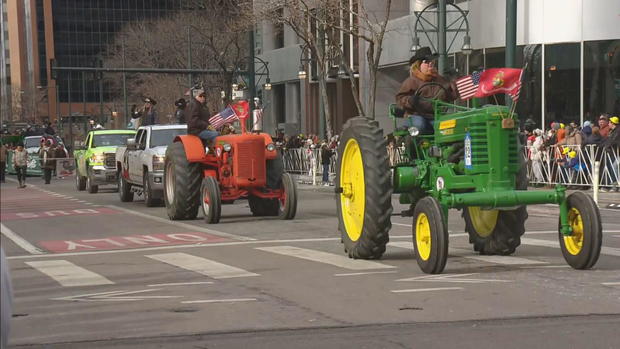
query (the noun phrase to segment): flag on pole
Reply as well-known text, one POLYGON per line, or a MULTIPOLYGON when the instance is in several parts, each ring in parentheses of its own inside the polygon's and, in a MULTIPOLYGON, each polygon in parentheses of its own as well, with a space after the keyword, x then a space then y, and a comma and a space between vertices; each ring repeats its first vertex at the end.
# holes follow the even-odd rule
POLYGON ((209 123, 215 128, 217 129, 227 123, 231 123, 238 119, 237 115, 230 105, 223 110, 213 116, 209 119, 209 123))
POLYGON ((249 102, 246 100, 241 100, 232 105, 232 107, 237 117, 238 118, 243 120, 244 119, 248 117, 249 111, 249 102))
POLYGON ((472 98, 476 93, 479 84, 481 72, 476 71, 470 75, 462 77, 456 80, 456 84, 458 93, 460 97, 460 99, 465 100, 472 98))
POLYGON ((484 97, 500 93, 505 93, 511 96, 513 100, 517 99, 520 92, 521 86, 522 69, 512 68, 491 68, 483 71, 480 77, 478 89, 474 96, 477 97, 484 97))

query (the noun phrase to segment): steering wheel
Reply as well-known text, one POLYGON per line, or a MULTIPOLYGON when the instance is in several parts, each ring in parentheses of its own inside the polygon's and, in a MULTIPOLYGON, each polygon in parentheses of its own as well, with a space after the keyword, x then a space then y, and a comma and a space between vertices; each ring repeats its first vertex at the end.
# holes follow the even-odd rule
POLYGON ((443 97, 449 94, 447 88, 439 83, 435 82, 425 82, 418 88, 416 90, 414 94, 414 104, 419 105, 421 97, 425 99, 441 99, 438 97, 443 97), (430 97, 424 96, 422 94, 423 91, 428 90, 431 92, 430 89, 433 86, 437 86, 440 88, 434 95, 430 97))

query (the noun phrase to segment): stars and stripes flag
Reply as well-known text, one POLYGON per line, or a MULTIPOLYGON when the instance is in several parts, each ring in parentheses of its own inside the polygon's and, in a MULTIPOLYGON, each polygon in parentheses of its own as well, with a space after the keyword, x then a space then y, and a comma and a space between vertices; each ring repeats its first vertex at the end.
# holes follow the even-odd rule
POLYGON ((223 110, 213 116, 209 120, 210 125, 217 129, 227 123, 231 123, 238 119, 238 117, 234 110, 230 105, 223 110))
POLYGON ((466 100, 472 98, 476 94, 480 80, 481 72, 476 71, 470 75, 462 77, 456 80, 456 84, 457 90, 459 95, 462 100, 466 100))

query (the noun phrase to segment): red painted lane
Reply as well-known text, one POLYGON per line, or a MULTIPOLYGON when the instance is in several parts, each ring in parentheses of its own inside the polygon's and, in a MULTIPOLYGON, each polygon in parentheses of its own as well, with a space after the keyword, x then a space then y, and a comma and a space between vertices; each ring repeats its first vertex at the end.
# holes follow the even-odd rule
POLYGON ((0 214, 0 218, 2 221, 34 219, 58 217, 81 215, 91 216, 96 215, 119 214, 121 212, 108 208, 103 208, 100 207, 96 208, 85 208, 75 209, 53 210, 31 212, 11 212, 5 213, 4 211, 0 214))
POLYGON ((116 236, 94 239, 72 240, 40 241, 37 244, 48 251, 56 253, 122 249, 131 249, 149 247, 175 245, 206 244, 230 241, 229 239, 199 232, 191 232, 187 233, 154 234, 142 235, 116 236))

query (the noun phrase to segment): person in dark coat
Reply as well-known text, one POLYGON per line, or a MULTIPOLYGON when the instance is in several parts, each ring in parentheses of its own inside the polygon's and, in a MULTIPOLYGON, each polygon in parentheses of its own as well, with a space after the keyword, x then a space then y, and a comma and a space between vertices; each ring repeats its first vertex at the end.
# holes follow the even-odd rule
POLYGON ((187 107, 186 114, 186 118, 188 125, 188 133, 200 137, 201 139, 210 143, 220 134, 212 128, 209 122, 210 113, 206 104, 206 95, 203 88, 196 88, 191 91, 193 97, 187 107))
POLYGON ((609 133, 607 137, 600 145, 600 147, 603 151, 605 163, 610 177, 608 185, 612 187, 607 191, 619 191, 619 186, 620 158, 615 157, 620 146, 620 129, 617 127, 620 123, 620 118, 616 116, 609 117, 609 133))
POLYGON ((326 143, 323 143, 321 147, 321 162, 323 170, 322 179, 322 184, 325 186, 329 186, 329 171, 330 161, 333 154, 333 152, 328 146, 326 143))
POLYGON ((177 108, 175 112, 175 122, 178 124, 184 124, 186 123, 185 114, 185 110, 187 103, 185 99, 183 98, 179 98, 176 102, 175 100, 175 105, 177 108))
POLYGON ((47 139, 41 147, 39 151, 39 157, 41 161, 41 167, 43 171, 44 176, 45 184, 50 184, 51 179, 53 170, 56 168, 55 151, 56 153, 53 143, 50 139, 47 139))
POLYGON ((158 103, 153 99, 149 97, 148 97, 144 99, 145 106, 144 104, 143 120, 142 125, 143 126, 154 125, 158 123, 157 113, 156 112, 154 106, 158 103))
POLYGON ((429 47, 421 47, 409 61, 410 69, 409 67, 410 75, 402 84, 399 91, 396 96, 396 101, 399 106, 410 119, 410 126, 414 126, 419 130, 421 134, 430 134, 434 133, 433 126, 434 112, 432 103, 424 99, 438 99, 447 102, 453 102, 458 96, 455 85, 436 72, 434 61, 438 55, 432 53, 429 47), (432 82, 442 85, 440 86, 435 85, 427 85, 419 91, 419 95, 415 94, 423 84, 432 82))

